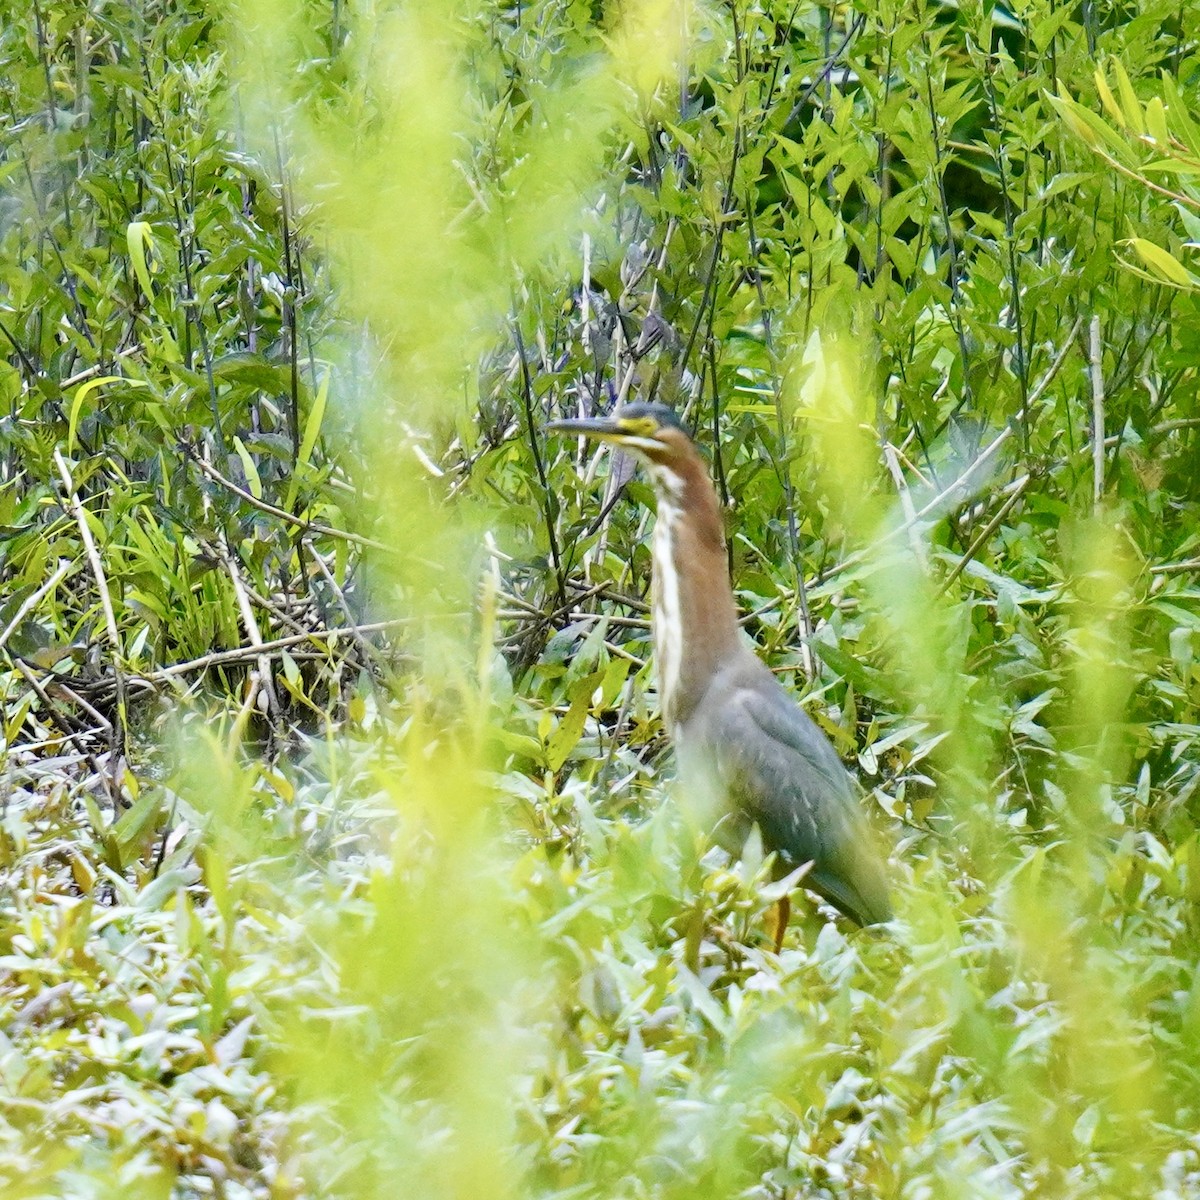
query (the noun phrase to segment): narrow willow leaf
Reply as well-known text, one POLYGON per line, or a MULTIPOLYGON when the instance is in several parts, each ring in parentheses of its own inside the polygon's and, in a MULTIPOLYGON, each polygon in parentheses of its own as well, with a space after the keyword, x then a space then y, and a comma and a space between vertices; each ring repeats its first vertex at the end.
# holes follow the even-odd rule
POLYGON ((1112 64, 1121 100, 1121 107, 1127 125, 1138 134, 1144 133, 1146 128, 1141 104, 1137 97, 1127 73, 1119 59, 1113 59, 1112 64))
POLYGON ((1169 74, 1164 72, 1162 78, 1163 94, 1170 125, 1176 136, 1187 148, 1190 155, 1194 157, 1200 157, 1200 128, 1192 119, 1189 109, 1189 102, 1180 95, 1176 82, 1169 74))
POLYGON ((263 496, 263 490, 260 477, 253 459, 240 437, 235 436, 233 440, 235 449, 239 456, 245 473, 249 490, 255 498, 261 500, 263 496))
POLYGON ((331 372, 327 369, 322 377, 306 423, 302 440, 299 448, 298 461, 304 464, 308 463, 319 436, 328 397, 331 372))
POLYGON ((1136 237, 1128 240, 1134 249, 1151 270, 1169 282, 1184 287, 1195 287, 1200 281, 1194 276, 1175 258, 1169 252, 1146 239, 1136 237))
POLYGON ((128 848, 138 841, 158 818, 163 802, 161 793, 156 791, 148 791, 130 808, 122 815, 112 828, 112 833, 121 850, 128 848))
POLYGON ((1067 96, 1048 96, 1051 103, 1078 137, 1092 147, 1102 150, 1123 161, 1129 158, 1129 146, 1125 139, 1105 123, 1100 117, 1067 96))
MULTIPOLYGON (((327 368, 321 379, 307 418, 297 457, 297 468, 303 467, 308 465, 319 437, 328 398, 331 371, 327 368)), ((290 512, 293 508, 301 477, 298 470, 293 474, 289 484, 284 506, 290 512)))
POLYGON ((1192 178, 1200 176, 1200 161, 1195 161, 1179 158, 1163 158, 1144 164, 1141 168, 1142 175, 1176 175, 1182 177, 1192 178))
POLYGON ((147 301, 153 303, 154 296, 148 260, 148 248, 151 252, 156 248, 149 222, 137 221, 129 224, 127 228, 127 243, 133 268, 147 301))
POLYGON ((1124 127, 1126 123, 1124 116, 1105 78, 1103 69, 1098 67, 1094 76, 1097 91, 1103 107, 1120 126, 1124 127))
POLYGON ((559 770, 577 744, 583 732, 590 709, 592 694, 603 683, 605 671, 596 671, 573 684, 570 690, 572 699, 568 711, 546 743, 545 755, 546 765, 553 771, 559 770))
POLYGON ((144 381, 126 379, 122 376, 106 375, 88 381, 80 385, 75 391, 69 413, 67 446, 68 452, 74 449, 80 412, 84 401, 93 391, 108 384, 123 381, 130 387, 143 388, 149 385, 144 381))
POLYGON ((1146 126, 1148 131, 1158 145, 1164 147, 1170 146, 1170 135, 1168 129, 1165 110, 1161 99, 1157 96, 1150 99, 1145 108, 1146 126))

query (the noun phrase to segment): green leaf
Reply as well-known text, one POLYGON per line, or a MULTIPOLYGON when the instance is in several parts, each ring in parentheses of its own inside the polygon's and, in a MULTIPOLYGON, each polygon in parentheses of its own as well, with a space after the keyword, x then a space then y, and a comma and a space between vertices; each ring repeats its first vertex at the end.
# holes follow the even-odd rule
POLYGON ((1195 277, 1176 259, 1166 250, 1147 240, 1139 237, 1135 237, 1127 240, 1153 273, 1165 280, 1176 285, 1189 288, 1200 284, 1200 278, 1195 277))
POLYGON ((813 639, 810 644, 820 657, 824 661, 857 690, 860 694, 875 697, 886 696, 890 690, 888 680, 882 672, 868 666, 852 655, 847 653, 838 646, 820 639, 813 639))
POLYGON ((1113 58, 1111 62, 1112 70, 1116 77, 1121 103, 1121 111, 1128 127, 1138 134, 1144 133, 1146 129, 1142 107, 1137 97, 1127 72, 1120 60, 1113 58))
POLYGON ((1125 117, 1110 88, 1102 68, 1097 67, 1094 73, 1094 81, 1103 107, 1116 122, 1123 128, 1126 124, 1125 117))
POLYGON ((235 436, 233 440, 235 449, 241 461, 246 478, 248 489, 255 498, 261 500, 263 496, 263 490, 261 480, 254 459, 242 441, 240 437, 235 436))
POLYGON ((307 419, 299 449, 298 458, 299 463, 307 465, 310 461, 312 453, 320 433, 327 402, 331 374, 331 370, 327 368, 322 376, 307 419))
POLYGON ((633 664, 626 658, 614 657, 605 669, 601 686, 601 707, 608 708, 612 706, 621 692, 633 664))
POLYGON ((181 889, 185 888, 196 882, 200 873, 196 866, 170 869, 155 878, 139 892, 137 899, 137 908, 145 912, 157 911, 181 889))
POLYGON ((79 416, 84 401, 90 393, 110 383, 123 382, 133 388, 144 388, 150 385, 145 381, 128 379, 122 376, 106 375, 88 381, 79 385, 74 393, 69 413, 67 447, 68 453, 74 449, 79 416))
POLYGON ((156 247, 149 222, 135 221, 127 225, 127 244, 134 271, 147 301, 152 303, 154 298, 148 259, 156 247))
POLYGON ((1150 135, 1160 147, 1166 149, 1170 147, 1171 140, 1167 124, 1165 110, 1161 99, 1157 96, 1151 98, 1148 102, 1145 109, 1146 128, 1150 135))
MULTIPOLYGON (((322 376, 307 418, 297 457, 297 467, 304 467, 308 465, 320 434, 327 403, 331 374, 331 369, 327 368, 322 376)), ((292 474, 285 499, 284 508, 291 512, 294 505, 301 478, 300 470, 296 470, 292 474)))
POLYGON ((547 740, 545 754, 546 765, 553 771, 558 771, 579 742, 590 712, 593 693, 603 684, 605 671, 595 671, 574 683, 569 690, 571 702, 567 712, 560 720, 554 732, 547 740))
POLYGON ((257 354, 245 353, 235 353, 223 356, 213 362, 213 377, 223 381, 240 383, 273 396, 290 394, 291 389, 291 369, 289 364, 272 362, 257 354))
POLYGON ((139 843, 144 833, 154 825, 162 809, 163 799, 161 792, 152 789, 144 792, 133 806, 126 811, 112 827, 111 834, 118 846, 123 850, 127 849, 139 843))

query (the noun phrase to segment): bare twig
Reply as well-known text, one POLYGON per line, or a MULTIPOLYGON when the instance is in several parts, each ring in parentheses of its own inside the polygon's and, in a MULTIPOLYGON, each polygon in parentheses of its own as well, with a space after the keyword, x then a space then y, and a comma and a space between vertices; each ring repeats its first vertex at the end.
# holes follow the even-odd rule
POLYGON ((241 577, 239 566, 226 541, 222 539, 215 547, 230 579, 247 637, 257 653, 257 676, 252 678, 249 702, 254 703, 260 691, 265 699, 267 713, 273 723, 279 716, 279 706, 274 687, 272 662, 269 654, 263 650, 263 641, 251 601, 241 577))
POLYGON ((81 695, 61 680, 56 679, 52 684, 53 689, 61 694, 72 703, 83 709, 97 724, 103 730, 111 736, 112 728, 111 722, 81 695))
POLYGON ((250 505, 294 527, 311 533, 343 540, 353 544, 389 553, 395 553, 394 548, 370 538, 297 517, 287 511, 260 499, 231 481, 197 455, 190 454, 191 461, 207 476, 250 505))
MULTIPOLYGON (((247 594, 258 607, 268 613, 276 620, 298 634, 306 632, 307 627, 280 603, 262 595, 248 584, 244 582, 247 594)), ((307 601, 298 595, 296 608, 301 611, 306 609, 311 598, 307 601)), ((206 548, 209 543, 203 542, 206 548)))
POLYGON ((1093 316, 1090 326, 1089 353, 1093 411, 1092 434, 1093 480, 1093 504, 1096 511, 1100 508, 1104 487, 1104 461, 1105 397, 1102 360, 1101 331, 1099 316, 1093 316))
POLYGON ((1161 422, 1153 427, 1152 432, 1157 435, 1164 435, 1171 432, 1191 428, 1200 428, 1200 418, 1180 418, 1161 422))
POLYGON ((1122 174, 1155 192, 1178 203, 1200 210, 1200 200, 1183 192, 1175 192, 1163 186, 1140 172, 1128 167, 1099 147, 1091 146, 1092 151, 1104 161, 1122 174))
MULTIPOLYGON (((876 554, 889 542, 905 533, 943 505, 960 489, 964 489, 980 465, 1000 449, 1012 434, 1013 425, 1004 428, 961 475, 918 511, 899 525, 889 530, 871 545, 848 556, 825 571, 819 579, 823 583, 876 554)), ((1036 404, 1058 373, 1077 335, 1083 320, 1079 317, 1044 376, 1029 397, 1028 408, 1036 404)), ((778 608, 783 599, 773 598, 765 602, 741 620, 743 625, 760 615, 778 608)), ((1024 475, 1008 487, 1019 492, 1024 490, 1030 477, 1024 475)), ((1157 569, 1157 573, 1175 573, 1170 569, 1157 569)), ((1178 570, 1191 569, 1188 564, 1180 564, 1178 570)), ((1001 519, 1011 506, 1006 503, 1001 519)), ((976 547, 968 548, 967 557, 976 547)), ((990 536, 990 530, 985 530, 984 536, 990 536)), ((953 574, 945 587, 954 579, 953 574)))
MULTIPOLYGON (((520 388, 529 446, 540 485, 540 498, 559 602, 565 601, 565 573, 558 542, 549 482, 539 440, 540 431, 535 422, 533 385, 523 337, 521 333, 519 321, 514 317, 512 326, 520 373, 520 388)), ((514 314, 517 309, 514 295, 514 314)))
POLYGON ((348 623, 347 627, 358 649, 364 668, 368 668, 368 676, 373 688, 377 683, 374 673, 369 670, 371 659, 370 648, 359 630, 353 623, 353 615, 345 595, 321 555, 308 537, 302 539, 302 544, 330 589, 343 616, 348 623))
POLYGON ((66 1001, 78 985, 73 980, 53 986, 35 995, 8 1019, 7 1025, 11 1031, 34 1023, 60 1001, 66 1001))
POLYGON ((66 389, 97 375, 104 369, 110 369, 117 361, 140 353, 143 347, 135 345, 122 349, 111 356, 111 362, 107 364, 97 363, 61 381, 58 386, 60 390, 65 392, 66 389))
POLYGON ((840 573, 866 559, 874 556, 887 544, 907 532, 926 518, 948 507, 958 493, 968 494, 975 486, 982 469, 1012 435, 1013 427, 1010 423, 980 453, 959 476, 911 516, 881 535, 874 543, 848 556, 825 573, 824 578, 840 573))
MULTIPOLYGON (((121 804, 120 776, 122 771, 122 755, 110 755, 111 771, 106 771, 88 744, 88 740, 96 731, 86 729, 59 706, 38 677, 19 659, 14 659, 14 665, 42 702, 48 714, 52 714, 62 731, 60 741, 64 738, 73 744, 106 787, 115 811, 121 804)), ((112 740, 114 731, 111 723, 106 720, 100 730, 112 740)))
POLYGON ((1058 373, 1082 325, 1083 316, 1077 318, 1046 373, 1031 393, 1027 402, 1027 406, 1030 410, 1040 399, 1058 373))
POLYGON ((269 654, 311 641, 319 648, 322 640, 343 636, 350 637, 404 627, 412 623, 413 618, 397 618, 389 620, 358 624, 351 627, 340 627, 287 636, 253 646, 214 652, 143 675, 138 678, 150 683, 165 682, 178 676, 219 666, 252 661, 261 654, 269 654))
MULTIPOLYGON (((784 125, 789 125, 799 117, 803 109, 817 89, 827 83, 829 78, 851 41, 865 24, 867 18, 865 13, 859 13, 854 16, 837 48, 827 52, 826 60, 818 74, 810 79, 803 79, 799 81, 808 85, 789 113, 784 125)), ((768 111, 764 109, 764 114, 761 125, 765 125, 768 111)))
MULTIPOLYGON (((573 624, 583 622, 593 623, 603 620, 614 627, 637 629, 645 631, 650 629, 650 619, 639 617, 632 617, 610 614, 589 612, 576 609, 565 614, 567 620, 573 624)), ((497 610, 497 617, 504 620, 518 620, 529 616, 526 612, 518 608, 502 608, 497 610)))
POLYGON ((1028 473, 1016 481, 1012 486, 1011 493, 1000 508, 984 528, 972 541, 954 568, 939 587, 939 595, 944 593, 959 576, 981 547, 992 535, 1023 493, 1031 478, 1028 473))
POLYGON ((53 590, 74 565, 70 560, 62 560, 53 575, 22 603, 6 627, 0 633, 0 648, 4 647, 10 637, 29 612, 33 610, 48 593, 53 590))
POLYGON ((895 447, 888 443, 884 443, 884 456, 886 464, 896 486, 909 534, 910 546, 916 559, 924 571, 928 565, 926 548, 916 528, 915 510, 911 493, 901 469, 895 447))
POLYGON ((1162 577, 1200 571, 1200 558, 1194 558, 1176 563, 1162 564, 1148 568, 1151 576, 1162 577))

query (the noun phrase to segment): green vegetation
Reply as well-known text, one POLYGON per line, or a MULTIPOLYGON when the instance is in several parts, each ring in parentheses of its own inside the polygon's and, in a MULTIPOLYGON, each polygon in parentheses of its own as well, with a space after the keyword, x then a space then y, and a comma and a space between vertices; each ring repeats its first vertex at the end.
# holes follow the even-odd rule
POLYGON ((332 4, 8 2, 0 10, 0 1187, 4 1197, 920 1198, 1200 1196, 1200 589, 1200 9, 1194 1, 820 4, 814 0, 332 4), (541 436, 543 421, 636 397, 673 403, 693 422, 728 505, 732 571, 750 635, 839 747, 895 846, 895 928, 863 934, 801 902, 778 958, 764 924, 776 892, 753 844, 740 863, 692 842, 676 815, 648 655, 649 488, 617 462, 541 436))

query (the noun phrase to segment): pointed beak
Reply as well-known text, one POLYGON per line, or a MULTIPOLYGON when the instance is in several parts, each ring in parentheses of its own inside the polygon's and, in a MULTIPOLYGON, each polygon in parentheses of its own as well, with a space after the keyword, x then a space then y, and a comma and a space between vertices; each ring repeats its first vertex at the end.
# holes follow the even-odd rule
POLYGON ((603 441, 621 441, 627 436, 622 430, 618 422, 611 418, 578 418, 552 421, 543 426, 544 432, 568 436, 577 435, 603 441))

